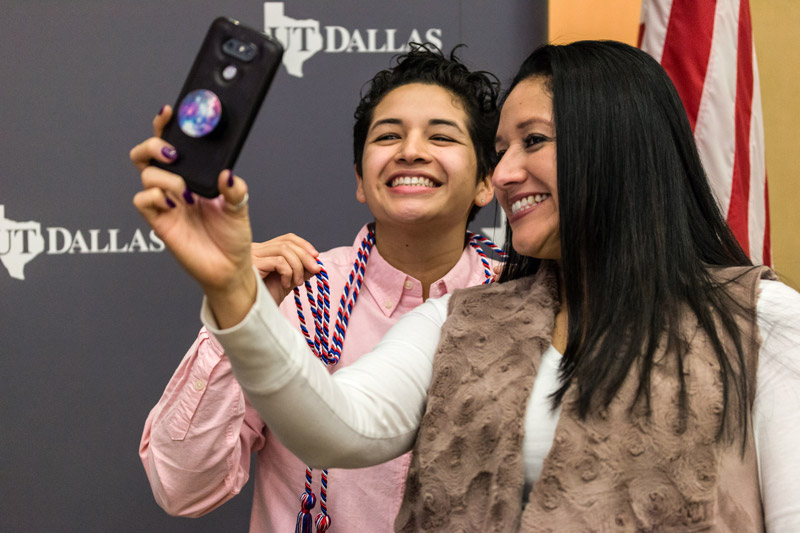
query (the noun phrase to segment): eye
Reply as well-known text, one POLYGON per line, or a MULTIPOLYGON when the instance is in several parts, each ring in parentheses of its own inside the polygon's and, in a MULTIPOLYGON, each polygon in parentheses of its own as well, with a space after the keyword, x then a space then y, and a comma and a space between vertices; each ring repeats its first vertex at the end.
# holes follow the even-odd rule
POLYGON ((498 150, 493 153, 492 156, 492 165, 495 166, 498 164, 506 152, 506 151, 507 150, 503 149, 502 150, 498 150))
POLYGON ((441 142, 456 142, 452 138, 445 135, 439 134, 431 136, 431 140, 441 142))
POLYGON ((391 140, 395 140, 400 138, 398 134, 394 133, 384 133, 375 138, 373 142, 387 141, 391 140))
POLYGON ((554 140, 546 136, 539 134, 530 134, 524 138, 523 143, 525 148, 528 149, 536 147, 536 146, 548 141, 554 140))

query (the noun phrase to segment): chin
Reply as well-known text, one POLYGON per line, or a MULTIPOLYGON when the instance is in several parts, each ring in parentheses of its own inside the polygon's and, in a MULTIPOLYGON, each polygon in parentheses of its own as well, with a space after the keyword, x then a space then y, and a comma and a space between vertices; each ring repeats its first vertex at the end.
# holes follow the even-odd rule
POLYGON ((391 223, 398 224, 407 224, 411 225, 431 222, 434 217, 429 213, 424 211, 408 210, 403 211, 387 213, 382 222, 387 224, 391 223))
POLYGON ((549 246, 545 243, 523 239, 517 239, 516 236, 512 239, 512 244, 514 249, 518 254, 542 260, 554 260, 558 261, 562 258, 558 247, 549 246))
POLYGON ((521 255, 530 257, 539 258, 541 250, 541 243, 534 242, 528 239, 518 238, 515 233, 512 240, 512 245, 515 251, 521 255))

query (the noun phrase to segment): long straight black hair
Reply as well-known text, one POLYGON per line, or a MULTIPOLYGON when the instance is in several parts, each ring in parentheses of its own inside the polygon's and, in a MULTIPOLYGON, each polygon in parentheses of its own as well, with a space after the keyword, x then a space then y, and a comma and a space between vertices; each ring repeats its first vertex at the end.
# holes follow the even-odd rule
MULTIPOLYGON (((608 41, 584 41, 562 46, 548 45, 535 50, 524 62, 506 94, 525 79, 541 77, 552 96, 556 135, 557 179, 561 249, 561 279, 566 297, 569 324, 567 346, 561 365, 561 386, 554 396, 554 404, 560 403, 569 386, 578 386, 578 412, 581 417, 609 405, 633 368, 638 368, 639 383, 634 403, 642 401, 650 413, 650 377, 659 343, 664 341, 676 358, 676 372, 680 385, 678 401, 682 426, 688 417, 686 385, 682 368, 688 342, 680 336, 681 319, 690 310, 708 335, 720 365, 724 405, 717 439, 733 428, 746 432, 749 410, 742 334, 738 330, 733 317, 741 308, 710 275, 709 267, 752 266, 727 225, 714 198, 700 160, 686 114, 674 86, 661 66, 646 53, 625 44, 608 41), (725 353, 722 339, 732 340, 736 353, 725 353)), ((511 252, 500 281, 518 278, 539 270, 539 260, 513 252, 510 227, 505 248, 511 252)))

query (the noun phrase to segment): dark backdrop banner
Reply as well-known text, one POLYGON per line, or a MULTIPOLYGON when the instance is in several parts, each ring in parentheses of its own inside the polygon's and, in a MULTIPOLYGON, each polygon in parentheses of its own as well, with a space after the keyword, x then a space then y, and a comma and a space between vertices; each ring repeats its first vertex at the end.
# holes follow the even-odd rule
MULTIPOLYGON (((356 201, 351 139, 352 117, 361 87, 378 70, 386 67, 409 40, 429 40, 447 51, 460 42, 469 45, 460 55, 472 67, 493 71, 505 83, 525 56, 546 38, 547 8, 545 0, 294 0, 267 3, 258 0, 14 1, 0 1, 0 76, 2 80, 0 182, 0 479, 0 532, 104 531, 247 531, 252 487, 206 517, 193 520, 168 517, 155 503, 137 454, 143 422, 199 328, 200 290, 180 270, 131 205, 140 180, 128 160, 128 149, 151 134, 150 121, 164 103, 173 103, 207 27, 216 16, 225 15, 270 32, 287 46, 286 57, 236 166, 237 173, 248 179, 255 240, 264 240, 292 230, 321 249, 350 243, 370 213, 356 201)), ((492 204, 481 213, 472 228, 493 227, 496 208, 492 204)))

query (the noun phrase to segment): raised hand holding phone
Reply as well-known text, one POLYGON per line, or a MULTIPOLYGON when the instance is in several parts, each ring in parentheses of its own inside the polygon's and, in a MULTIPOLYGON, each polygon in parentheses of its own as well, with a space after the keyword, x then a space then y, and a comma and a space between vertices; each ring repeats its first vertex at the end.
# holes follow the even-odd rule
POLYGON ((178 99, 178 117, 173 116, 173 109, 165 105, 153 122, 154 136, 133 148, 129 157, 141 173, 143 190, 135 195, 134 204, 187 272, 200 283, 221 327, 233 325, 243 318, 255 298, 255 278, 250 257, 252 240, 247 205, 247 184, 231 170, 280 60, 281 47, 267 36, 225 18, 217 18, 211 26, 178 99), (211 92, 218 100, 203 108, 208 102, 196 102, 191 95, 199 93, 206 96, 211 92))

